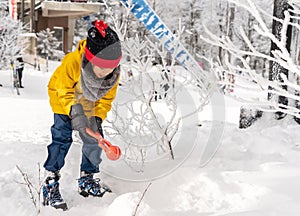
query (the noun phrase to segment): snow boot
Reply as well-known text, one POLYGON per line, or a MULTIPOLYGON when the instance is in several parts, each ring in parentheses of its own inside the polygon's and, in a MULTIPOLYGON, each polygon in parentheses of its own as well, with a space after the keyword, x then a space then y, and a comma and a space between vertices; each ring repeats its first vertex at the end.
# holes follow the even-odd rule
POLYGON ((66 203, 63 199, 60 193, 59 188, 59 183, 58 181, 60 177, 59 171, 54 173, 50 173, 48 177, 46 178, 44 186, 42 187, 43 197, 43 205, 45 206, 49 205, 57 209, 67 210, 68 208, 66 203))
POLYGON ((104 184, 102 183, 100 183, 100 179, 98 178, 93 179, 93 174, 91 173, 87 173, 83 171, 80 176, 81 176, 78 180, 78 193, 84 197, 88 197, 90 195, 96 197, 101 197, 107 192, 112 192, 110 188, 104 184))

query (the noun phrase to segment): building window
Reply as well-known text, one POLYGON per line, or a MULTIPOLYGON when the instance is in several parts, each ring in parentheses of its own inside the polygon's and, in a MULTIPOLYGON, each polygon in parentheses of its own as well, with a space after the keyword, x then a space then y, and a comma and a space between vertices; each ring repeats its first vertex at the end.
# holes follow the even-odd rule
POLYGON ((64 51, 63 50, 64 35, 64 31, 63 27, 59 27, 55 26, 53 27, 54 33, 53 35, 56 39, 57 37, 58 42, 60 43, 57 49, 58 50, 64 51))

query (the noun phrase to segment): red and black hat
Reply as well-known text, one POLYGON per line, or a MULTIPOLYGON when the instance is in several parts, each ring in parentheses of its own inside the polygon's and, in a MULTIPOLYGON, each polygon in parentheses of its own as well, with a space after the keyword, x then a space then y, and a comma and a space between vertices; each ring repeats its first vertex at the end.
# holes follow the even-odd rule
POLYGON ((120 41, 116 32, 109 27, 103 20, 97 20, 92 23, 92 27, 88 31, 87 42, 85 50, 85 58, 91 63, 102 68, 116 68, 119 64, 122 57, 121 46, 120 41))

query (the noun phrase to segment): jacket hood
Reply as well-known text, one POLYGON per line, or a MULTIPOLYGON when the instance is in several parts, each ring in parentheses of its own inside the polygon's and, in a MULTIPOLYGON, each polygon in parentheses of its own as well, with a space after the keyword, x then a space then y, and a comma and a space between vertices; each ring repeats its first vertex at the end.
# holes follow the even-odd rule
POLYGON ((82 59, 83 54, 84 56, 86 44, 86 39, 83 39, 82 41, 81 39, 77 45, 76 50, 74 51, 76 54, 76 56, 80 57, 80 63, 82 59))

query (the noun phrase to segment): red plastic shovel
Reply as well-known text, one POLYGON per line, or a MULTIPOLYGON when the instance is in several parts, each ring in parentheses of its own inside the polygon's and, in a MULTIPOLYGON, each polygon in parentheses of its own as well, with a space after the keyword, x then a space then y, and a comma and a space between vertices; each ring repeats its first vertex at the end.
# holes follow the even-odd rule
POLYGON ((112 145, 111 143, 103 138, 100 133, 96 132, 95 132, 89 128, 86 128, 86 132, 91 136, 98 140, 98 144, 101 149, 103 149, 106 154, 107 158, 111 160, 117 160, 119 159, 121 155, 121 151, 119 147, 117 146, 112 145))

